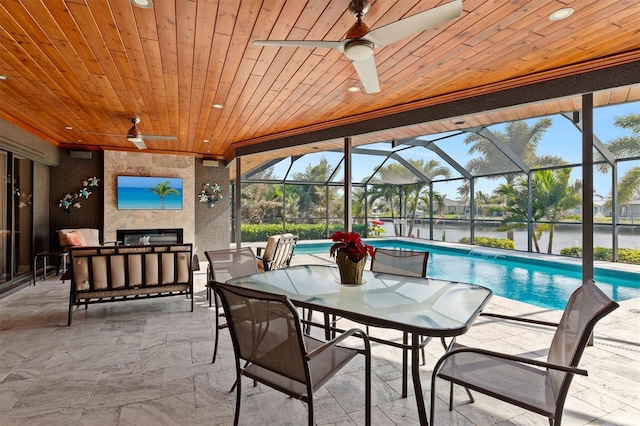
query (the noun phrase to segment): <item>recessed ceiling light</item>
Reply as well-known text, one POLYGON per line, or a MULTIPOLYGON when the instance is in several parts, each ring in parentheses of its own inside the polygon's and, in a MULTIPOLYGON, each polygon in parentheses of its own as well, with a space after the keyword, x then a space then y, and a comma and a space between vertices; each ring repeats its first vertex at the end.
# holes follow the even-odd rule
POLYGON ((202 143, 203 142, 204 143, 208 143, 211 141, 208 139, 203 139, 202 143))
POLYGON ((153 1, 151 0, 130 0, 132 4, 138 7, 147 9, 153 7, 153 1))
POLYGON ((68 130, 73 130, 73 127, 71 126, 65 126, 65 129, 68 130))
POLYGON ((217 109, 221 109, 225 106, 222 104, 216 104, 218 103, 214 104, 213 103, 212 107, 217 109))
POLYGON ((348 91, 353 93, 358 92, 361 90, 359 87, 355 86, 352 86, 347 89, 348 91))
POLYGON ((0 75, 0 80, 7 80, 9 79, 8 76, 4 75, 0 75))
POLYGON ((554 21, 558 21, 567 18, 573 14, 574 10, 573 8, 567 7, 558 10, 550 14, 549 19, 549 20, 554 21))

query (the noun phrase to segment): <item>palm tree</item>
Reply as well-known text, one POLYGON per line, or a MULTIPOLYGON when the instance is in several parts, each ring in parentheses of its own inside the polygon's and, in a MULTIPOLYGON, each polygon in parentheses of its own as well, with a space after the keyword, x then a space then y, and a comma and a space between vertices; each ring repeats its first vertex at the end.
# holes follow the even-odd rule
MULTIPOLYGON (((580 181, 569 185, 570 168, 543 170, 535 171, 532 176, 531 207, 531 219, 534 223, 544 219, 550 223, 535 223, 532 238, 536 251, 540 253, 539 240, 544 232, 549 231, 549 239, 547 251, 551 255, 553 242, 555 224, 566 216, 566 211, 581 204, 582 187, 580 181)), ((508 225, 511 229, 524 227, 524 223, 528 216, 528 191, 527 178, 518 178, 512 185, 502 184, 496 191, 507 199, 507 210, 515 221, 508 225)))
POLYGON ((179 195, 179 191, 171 187, 169 181, 164 181, 166 182, 159 183, 153 188, 147 188, 159 196, 161 204, 161 209, 165 209, 165 197, 170 197, 174 196, 179 195))
MULTIPOLYGON (((439 161, 432 159, 425 162, 423 159, 416 160, 414 159, 409 159, 408 162, 431 180, 439 176, 447 178, 451 177, 451 171, 446 167, 441 165, 439 161)), ((406 192, 409 209, 408 215, 411 219, 407 235, 411 235, 413 230, 418 203, 420 200, 429 197, 423 197, 425 187, 427 187, 427 183, 417 183, 406 187, 406 192)))
MULTIPOLYGON (((631 130, 632 136, 623 136, 617 137, 605 144, 608 149, 617 157, 628 157, 640 155, 640 114, 631 113, 615 118, 614 125, 619 128, 631 130)), ((626 172, 618 184, 618 207, 635 198, 640 198, 640 167, 634 167, 626 172)), ((607 163, 598 167, 598 169, 604 172, 608 167, 607 163)))
MULTIPOLYGON (((480 154, 480 156, 471 160, 467 163, 466 167, 473 175, 486 175, 495 174, 487 178, 494 179, 504 177, 508 185, 512 185, 517 175, 516 173, 504 173, 514 171, 515 166, 493 143, 481 135, 473 133, 465 137, 465 144, 471 145, 467 154, 480 154), (494 175, 501 172, 503 175, 494 175)), ((537 165, 541 160, 535 154, 536 148, 545 132, 553 124, 550 118, 544 118, 537 121, 530 127, 525 121, 515 121, 507 124, 504 131, 496 131, 492 132, 499 141, 510 148, 512 152, 529 165, 537 165)), ((507 238, 513 241, 513 228, 507 226, 507 238)), ((544 161, 550 161, 554 157, 548 157, 544 161)))
POLYGON ((566 216, 566 211, 581 204, 582 187, 581 182, 576 182, 570 186, 569 181, 571 170, 570 168, 536 171, 534 174, 533 190, 532 197, 536 201, 537 207, 541 209, 545 219, 549 221, 548 225, 549 229, 548 254, 552 254, 552 248, 555 224, 566 216))

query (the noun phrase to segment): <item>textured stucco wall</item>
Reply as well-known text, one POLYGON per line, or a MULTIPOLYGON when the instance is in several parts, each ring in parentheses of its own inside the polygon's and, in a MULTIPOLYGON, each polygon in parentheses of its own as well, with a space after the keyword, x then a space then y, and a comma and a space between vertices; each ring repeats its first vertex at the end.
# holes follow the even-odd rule
POLYGON ((201 260, 205 260, 203 253, 208 250, 223 249, 229 248, 230 240, 230 189, 229 170, 223 166, 215 167, 204 167, 201 159, 196 159, 196 197, 201 192, 203 184, 207 182, 217 183, 221 186, 221 190, 224 198, 209 209, 205 203, 196 202, 195 211, 196 240, 195 244, 198 248, 198 253, 201 260))
POLYGON ((195 243, 195 161, 193 157, 162 154, 131 152, 104 151, 104 238, 108 241, 115 241, 117 229, 149 229, 182 228, 184 232, 184 243, 195 243), (117 210, 116 188, 118 175, 161 177, 179 177, 183 179, 183 210, 117 210))
POLYGON ((71 158, 69 150, 61 149, 59 153, 59 166, 51 168, 50 177, 50 195, 49 199, 50 227, 50 246, 56 249, 59 245, 55 233, 58 229, 81 228, 93 228, 102 229, 104 208, 103 195, 105 184, 103 177, 103 152, 93 150, 91 159, 81 159, 71 158), (82 200, 80 209, 71 209, 67 211, 59 206, 60 200, 68 193, 74 193, 83 188, 83 180, 92 177, 100 178, 99 186, 90 190, 92 194, 87 198, 82 200))

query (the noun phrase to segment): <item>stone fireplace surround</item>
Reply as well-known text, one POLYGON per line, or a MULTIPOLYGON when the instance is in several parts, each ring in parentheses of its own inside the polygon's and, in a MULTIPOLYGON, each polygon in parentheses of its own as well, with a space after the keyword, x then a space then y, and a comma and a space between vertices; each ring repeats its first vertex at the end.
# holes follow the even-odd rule
POLYGON ((174 244, 183 243, 183 228, 174 228, 172 229, 121 229, 117 230, 117 241, 119 241, 121 245, 138 245, 147 244, 151 245, 162 244, 174 244))
POLYGON ((156 154, 142 152, 104 151, 104 179, 103 183, 104 205, 104 231, 103 236, 106 241, 120 240, 117 235, 118 230, 159 230, 176 229, 179 225, 183 232, 183 242, 190 243, 195 243, 195 225, 194 221, 195 213, 195 158, 187 156, 156 154), (116 180, 118 175, 141 176, 164 176, 179 177, 183 179, 183 210, 118 210, 116 198, 116 180))

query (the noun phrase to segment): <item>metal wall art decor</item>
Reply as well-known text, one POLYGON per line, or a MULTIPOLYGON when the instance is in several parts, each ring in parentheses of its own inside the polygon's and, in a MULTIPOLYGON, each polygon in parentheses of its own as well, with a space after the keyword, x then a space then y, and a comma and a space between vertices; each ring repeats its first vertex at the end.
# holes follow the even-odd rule
POLYGON ((223 197, 220 185, 216 183, 205 182, 202 186, 201 192, 198 196, 198 201, 202 203, 206 203, 208 208, 210 208, 214 206, 216 202, 224 198, 223 197))
POLYGON ((59 203, 59 207, 63 208, 68 214, 74 209, 80 209, 81 205, 80 203, 83 197, 86 199, 93 193, 88 189, 100 186, 99 185, 99 179, 96 177, 91 177, 82 181, 82 188, 78 192, 72 193, 68 193, 61 199, 59 203))

